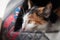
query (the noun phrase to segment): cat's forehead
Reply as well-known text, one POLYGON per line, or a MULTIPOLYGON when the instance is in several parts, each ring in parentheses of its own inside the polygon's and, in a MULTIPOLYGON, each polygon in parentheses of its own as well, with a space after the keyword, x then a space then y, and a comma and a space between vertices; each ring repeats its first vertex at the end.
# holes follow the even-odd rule
POLYGON ((32 7, 29 12, 30 14, 37 13, 35 12, 43 13, 44 12, 44 8, 46 7, 32 7))
POLYGON ((37 14, 39 15, 39 14, 42 14, 44 12, 44 9, 45 7, 32 7, 29 12, 26 13, 24 16, 24 18, 27 18, 27 17, 37 17, 37 14), (36 14, 36 13, 38 13, 36 14))
MULTIPOLYGON (((30 12, 28 12, 29 15, 27 16, 32 17, 38 17, 39 16, 44 13, 44 8, 46 7, 35 7, 37 8, 33 8, 30 12)), ((43 16, 44 15, 42 15, 42 16, 43 16)), ((40 18, 41 18, 41 17, 40 16, 40 18)))
POLYGON ((35 18, 35 19, 41 19, 42 17, 39 18, 37 15, 36 12, 39 14, 40 14, 44 12, 44 9, 45 7, 33 7, 29 12, 26 13, 24 16, 23 19, 33 18, 33 19, 35 18), (38 12, 39 12, 39 13, 38 12))

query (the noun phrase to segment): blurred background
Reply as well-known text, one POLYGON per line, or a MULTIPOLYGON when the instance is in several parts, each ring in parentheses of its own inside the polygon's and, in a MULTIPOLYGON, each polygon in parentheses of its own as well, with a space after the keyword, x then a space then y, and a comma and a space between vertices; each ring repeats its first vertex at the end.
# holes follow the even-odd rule
POLYGON ((0 18, 3 18, 3 14, 4 16, 5 9, 10 0, 0 0, 0 18))
POLYGON ((0 0, 0 31, 1 29, 1 23, 3 19, 4 14, 6 7, 10 0, 0 0))

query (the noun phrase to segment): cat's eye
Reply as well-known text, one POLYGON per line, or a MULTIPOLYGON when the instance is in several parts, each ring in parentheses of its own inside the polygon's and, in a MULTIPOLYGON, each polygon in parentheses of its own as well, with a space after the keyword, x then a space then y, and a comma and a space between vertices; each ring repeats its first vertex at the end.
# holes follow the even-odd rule
POLYGON ((27 22, 30 23, 32 21, 30 20, 27 22))
POLYGON ((38 17, 39 15, 40 17, 44 15, 41 13, 36 13, 38 17))

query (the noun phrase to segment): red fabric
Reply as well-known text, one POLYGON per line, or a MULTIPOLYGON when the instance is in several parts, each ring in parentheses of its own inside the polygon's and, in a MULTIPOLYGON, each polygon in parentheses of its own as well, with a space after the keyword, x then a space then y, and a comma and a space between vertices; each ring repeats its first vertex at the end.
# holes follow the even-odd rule
MULTIPOLYGON (((19 6, 18 10, 15 9, 16 11, 13 12, 13 13, 10 14, 10 13, 8 17, 6 17, 6 19, 4 20, 2 25, 3 25, 3 33, 4 35, 3 35, 4 37, 2 37, 2 40, 15 40, 17 36, 20 35, 19 32, 14 32, 14 24, 16 19, 15 17, 17 17, 18 16, 18 14, 21 11, 21 6, 19 6), (18 11, 18 13, 16 13, 18 11), (10 26, 11 24, 12 26, 10 26), (14 16, 16 16, 14 17, 14 16), (14 23, 13 22, 14 22, 14 23), (12 25, 13 24, 13 25, 12 25)), ((0 34, 1 34, 1 31, 0 34)), ((7 15, 7 14, 6 14, 7 15)), ((1 40, 1 39, 0 40, 1 40)))
POLYGON ((10 36, 11 32, 13 32, 14 28, 13 26, 7 34, 7 38, 8 37, 12 36, 11 35, 10 36))
MULTIPOLYGON (((15 13, 17 10, 15 12, 10 14, 4 21, 3 26, 5 34, 4 37, 5 35, 6 39, 3 38, 3 40, 7 40, 5 39, 10 40, 15 40, 18 35, 20 35, 19 32, 14 32, 14 26, 16 18, 15 18, 17 15, 15 13), (10 27, 10 25, 11 25, 11 26, 10 27)), ((19 9, 18 9, 18 12, 22 11, 19 9)))
POLYGON ((7 35, 8 38, 13 37, 9 40, 15 40, 15 39, 19 34, 19 32, 14 32, 14 28, 13 26, 7 34, 7 35))
POLYGON ((11 40, 15 40, 15 39, 19 34, 19 32, 15 32, 13 35, 11 40))
POLYGON ((10 14, 12 15, 9 15, 9 17, 7 17, 4 23, 4 28, 8 28, 11 23, 14 19, 14 14, 10 14))
POLYGON ((16 38, 19 34, 19 32, 14 32, 14 26, 12 26, 10 30, 6 30, 9 28, 11 23, 11 22, 15 21, 14 14, 10 14, 6 19, 4 22, 4 28, 7 29, 4 31, 7 31, 6 36, 8 39, 9 40, 15 40, 16 38))

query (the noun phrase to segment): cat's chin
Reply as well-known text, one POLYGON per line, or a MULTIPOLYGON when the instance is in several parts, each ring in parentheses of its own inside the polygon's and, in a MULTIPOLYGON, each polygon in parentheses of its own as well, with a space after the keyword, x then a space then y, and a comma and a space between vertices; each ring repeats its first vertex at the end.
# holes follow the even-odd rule
POLYGON ((34 32, 41 33, 39 32, 48 33, 56 33, 60 31, 58 30, 50 30, 44 29, 36 30, 30 29, 32 30, 21 30, 24 32, 34 32))
POLYGON ((22 30, 25 32, 42 32, 46 33, 46 29, 39 30, 35 30, 31 29, 32 30, 22 30))

